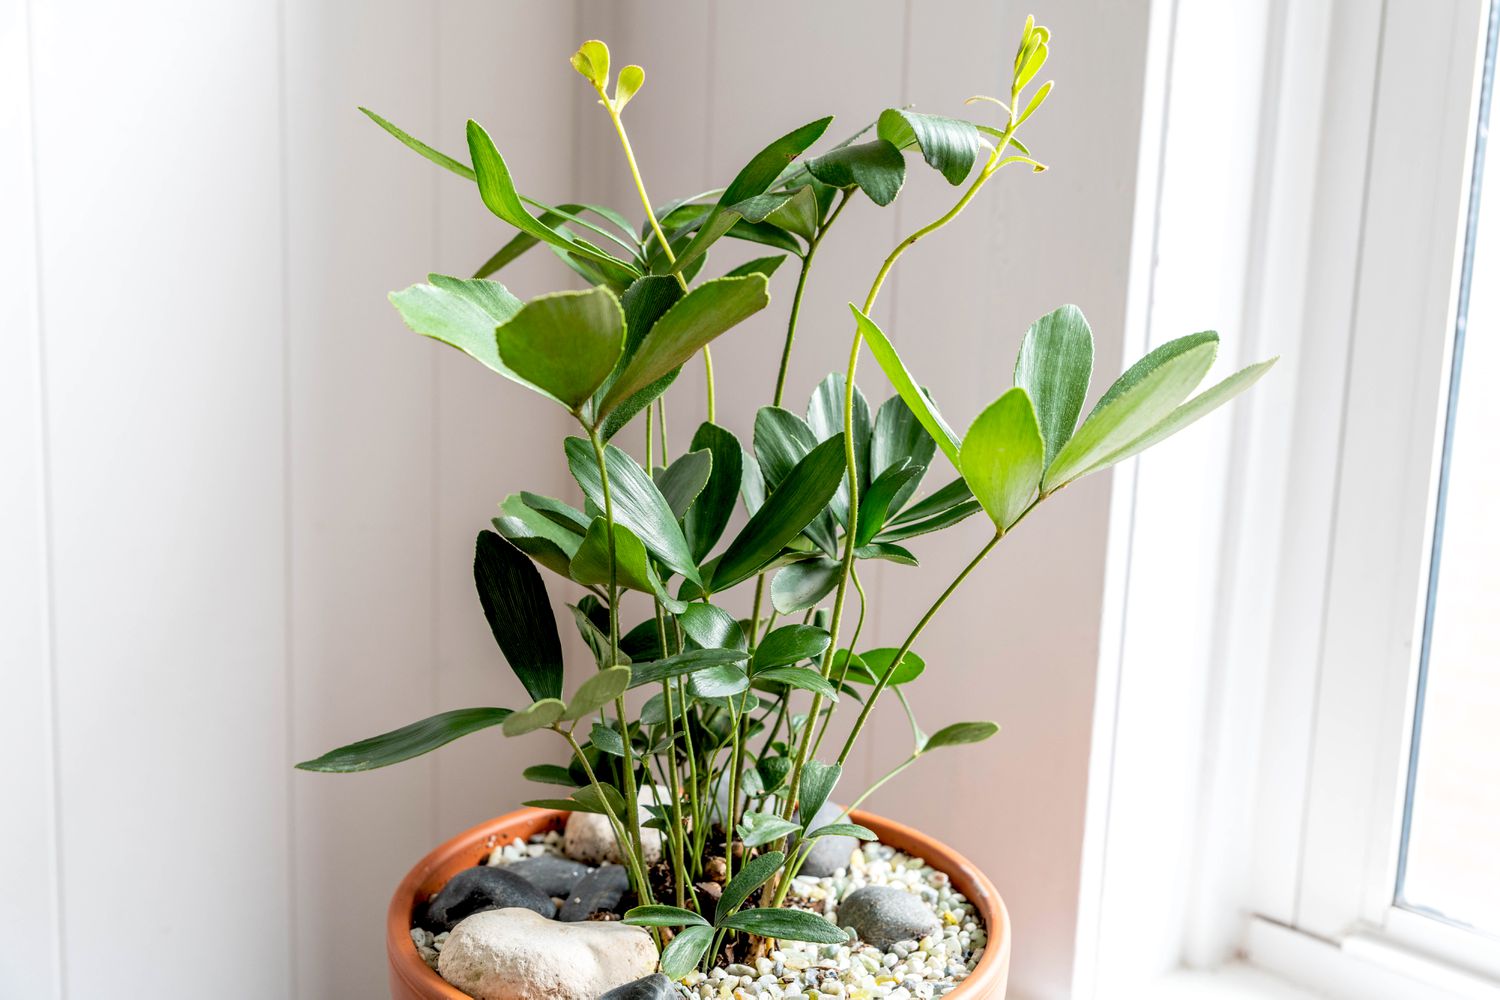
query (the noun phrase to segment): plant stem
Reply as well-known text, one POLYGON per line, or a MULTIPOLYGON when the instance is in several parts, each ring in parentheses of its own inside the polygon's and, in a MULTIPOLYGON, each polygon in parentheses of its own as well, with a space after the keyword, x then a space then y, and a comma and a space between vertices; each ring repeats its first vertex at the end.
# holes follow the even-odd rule
MULTIPOLYGON (((860 610, 848 646, 851 656, 861 634, 867 611, 867 598, 856 571, 852 571, 850 578, 860 599, 860 610)), ((834 706, 830 706, 829 710, 824 713, 810 754, 815 757, 818 752, 831 721, 834 706)), ((843 685, 848 674, 850 659, 846 657, 838 679, 835 683, 836 688, 843 685)))
POLYGON ((783 398, 791 353, 799 318, 801 304, 809 273, 818 248, 825 234, 832 226, 852 195, 853 187, 842 190, 840 200, 826 221, 819 225, 800 266, 799 275, 791 305, 787 332, 781 357, 772 405, 780 406, 783 398))
POLYGON ((644 872, 640 865, 640 858, 636 852, 625 850, 624 838, 625 834, 620 821, 616 818, 600 783, 580 746, 571 732, 554 726, 554 730, 567 740, 576 758, 580 762, 591 785, 595 790, 605 811, 605 815, 614 829, 617 841, 621 841, 622 855, 628 862, 628 870, 636 884, 636 889, 639 899, 650 901, 650 888, 644 872))
MULTIPOLYGON (((671 797, 672 828, 669 834, 672 845, 676 905, 682 908, 685 904, 688 885, 683 857, 684 851, 682 809, 682 794, 676 756, 677 751, 674 707, 670 679, 665 679, 662 683, 663 706, 668 729, 668 785, 671 797)), ((659 600, 655 602, 655 615, 659 640, 664 656, 666 655, 667 637, 662 606, 659 600)))

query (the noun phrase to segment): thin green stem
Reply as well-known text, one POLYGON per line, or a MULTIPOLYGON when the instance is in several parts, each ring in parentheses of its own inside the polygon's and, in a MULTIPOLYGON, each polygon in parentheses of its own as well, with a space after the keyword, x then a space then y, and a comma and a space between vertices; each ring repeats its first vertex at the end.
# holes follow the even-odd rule
POLYGON ((791 304, 787 330, 779 367, 772 405, 780 406, 783 398, 793 344, 798 324, 800 309, 809 273, 815 256, 824 236, 834 223, 853 194, 853 188, 843 189, 839 201, 825 222, 820 224, 809 244, 806 255, 802 259, 798 279, 791 304))
POLYGON ((842 812, 835 822, 843 822, 849 814, 855 810, 875 792, 886 783, 898 775, 920 758, 921 752, 915 752, 899 763, 876 781, 859 796, 848 806, 842 812))
MULTIPOLYGON (((671 842, 676 904, 680 907, 685 905, 688 885, 685 866, 683 860, 684 849, 682 811, 682 794, 676 756, 677 748, 674 707, 670 679, 662 681, 663 708, 668 730, 668 757, 667 768, 668 786, 671 798, 672 828, 669 833, 671 842)), ((659 641, 664 657, 667 646, 667 637, 663 612, 660 601, 655 601, 655 616, 659 641)))
MULTIPOLYGON (((847 647, 851 655, 853 654, 864 624, 868 605, 867 598, 856 570, 852 572, 850 577, 860 601, 860 608, 855 627, 847 647)), ((812 747, 811 756, 816 756, 833 717, 833 706, 829 707, 819 723, 819 730, 812 747)), ((850 661, 846 656, 835 686, 841 688, 847 677, 850 661)))
POLYGON ((554 726, 554 730, 566 739, 576 758, 580 762, 591 785, 595 790, 600 802, 620 844, 622 857, 627 863, 627 869, 635 883, 636 890, 639 898, 644 901, 650 900, 650 888, 644 872, 640 865, 640 856, 638 852, 626 849, 625 833, 620 820, 616 818, 601 785, 586 756, 571 732, 554 726))

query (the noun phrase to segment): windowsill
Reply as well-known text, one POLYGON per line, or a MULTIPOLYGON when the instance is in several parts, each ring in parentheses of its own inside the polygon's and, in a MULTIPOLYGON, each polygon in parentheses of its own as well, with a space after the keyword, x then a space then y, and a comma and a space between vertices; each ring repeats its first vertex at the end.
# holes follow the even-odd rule
POLYGON ((1107 994, 1108 1000, 1319 1000, 1320 995, 1294 986, 1282 979, 1243 963, 1237 962, 1212 970, 1178 970, 1142 988, 1107 994))

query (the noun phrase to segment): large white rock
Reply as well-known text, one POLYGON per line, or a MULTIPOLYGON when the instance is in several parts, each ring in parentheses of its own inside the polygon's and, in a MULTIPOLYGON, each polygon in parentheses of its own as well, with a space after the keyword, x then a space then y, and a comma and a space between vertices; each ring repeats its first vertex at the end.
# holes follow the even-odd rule
MULTIPOLYGON (((568 857, 588 865, 615 864, 624 863, 607 817, 594 813, 572 812, 565 824, 563 850, 568 857)), ((660 786, 643 786, 638 791, 639 818, 642 824, 651 818, 644 806, 670 802, 670 792, 660 786)), ((653 829, 642 829, 642 848, 647 863, 653 863, 661 858, 661 831, 653 829)))
POLYGON ((653 973, 657 962, 656 948, 646 929, 609 921, 565 923, 547 919, 532 911, 517 907, 475 913, 456 924, 439 956, 438 972, 451 984, 478 1000, 595 1000, 608 991, 653 973))

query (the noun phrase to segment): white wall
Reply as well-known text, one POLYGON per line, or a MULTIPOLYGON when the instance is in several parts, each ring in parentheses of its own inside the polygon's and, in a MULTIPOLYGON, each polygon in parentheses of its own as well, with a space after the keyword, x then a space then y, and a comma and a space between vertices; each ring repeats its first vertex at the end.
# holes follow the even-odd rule
MULTIPOLYGON (((519 767, 548 749, 484 733, 418 763, 348 779, 291 772, 291 762, 446 707, 515 703, 519 689, 495 652, 471 590, 470 545, 498 499, 519 486, 562 491, 561 419, 455 354, 405 332, 383 296, 432 270, 469 271, 507 236, 466 185, 403 151, 353 110, 363 103, 456 153, 469 115, 491 127, 524 187, 557 200, 578 187, 633 210, 602 120, 564 60, 581 38, 598 35, 649 72, 632 110, 635 141, 657 199, 723 182, 767 139, 826 112, 840 137, 890 104, 956 114, 969 93, 998 91, 1025 8, 1018 3, 709 5, 338 2, 118 5, 0 0, 0 271, 12 296, 0 343, 0 616, 7 694, 0 704, 4 799, 23 820, 1 826, 4 857, 26 859, 5 898, 0 989, 29 997, 96 997, 125 982, 143 996, 379 996, 384 902, 401 872, 434 841, 520 799, 519 767)), ((1071 970, 1109 491, 1104 479, 1068 490, 1001 551, 920 645, 931 672, 912 693, 929 729, 959 718, 996 718, 1006 729, 992 745, 928 761, 871 802, 954 843, 995 877, 1017 920, 1015 998, 1065 997, 1071 970)), ((1081 304, 1096 326, 1101 381, 1117 371, 1125 312, 1148 6, 1096 0, 1039 12, 1054 30, 1057 91, 1029 136, 1050 173, 1002 177, 956 225, 909 255, 886 290, 878 313, 958 424, 1008 386, 1012 354, 1029 320, 1066 300, 1081 304)), ((809 292, 789 399, 798 402, 847 353, 847 311, 894 240, 944 209, 955 191, 916 162, 897 208, 853 204, 826 247, 809 292)), ((777 276, 773 308, 717 350, 725 422, 742 431, 770 389, 792 275, 777 276)), ((978 544, 980 527, 916 546, 928 569, 874 573, 872 641, 891 641, 978 544)), ((906 740, 895 704, 882 714, 851 784, 884 768, 906 740)), ((557 265, 540 255, 505 276, 523 297, 563 282, 557 265)), ((686 442, 703 409, 691 372, 672 401, 674 442, 686 442)), ((885 395, 867 358, 869 394, 885 395)))

